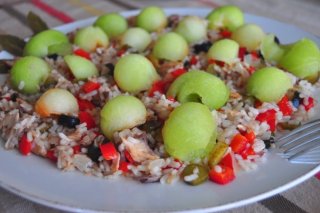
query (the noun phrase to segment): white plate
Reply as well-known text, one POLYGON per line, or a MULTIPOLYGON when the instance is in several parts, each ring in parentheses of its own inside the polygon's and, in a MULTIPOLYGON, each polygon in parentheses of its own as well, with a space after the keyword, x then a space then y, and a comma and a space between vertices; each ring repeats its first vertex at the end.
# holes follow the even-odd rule
MULTIPOLYGON (((57 169, 50 162, 35 156, 24 157, 15 151, 6 151, 0 146, 0 185, 4 188, 28 199, 49 206, 65 210, 81 212, 112 212, 116 211, 127 212, 165 212, 194 210, 196 212, 225 210, 258 201, 286 190, 308 179, 320 170, 320 166, 312 165, 297 165, 291 164, 271 152, 268 156, 268 161, 260 165, 258 170, 247 173, 238 174, 236 180, 227 186, 220 186, 209 182, 193 188, 181 182, 174 185, 144 184, 129 180, 107 180, 83 175, 77 172, 61 172, 57 169)), ((246 22, 259 24, 267 32, 275 33, 282 42, 293 42, 303 37, 308 37, 320 44, 320 40, 314 36, 292 26, 268 19, 251 15, 245 15, 246 22)), ((184 15, 191 14, 204 16, 211 10, 207 9, 166 9, 167 14, 180 14, 184 15)), ((91 24, 95 18, 85 20, 58 27, 60 31, 68 32, 80 27, 91 24)), ((137 11, 123 12, 123 15, 136 15, 137 11)), ((7 57, 5 53, 0 53, 0 57, 7 57)))

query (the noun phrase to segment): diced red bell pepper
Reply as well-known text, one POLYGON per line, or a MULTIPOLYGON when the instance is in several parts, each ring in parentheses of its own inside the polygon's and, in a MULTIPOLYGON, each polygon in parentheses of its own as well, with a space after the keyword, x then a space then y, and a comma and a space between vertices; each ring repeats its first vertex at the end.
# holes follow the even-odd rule
POLYGON ((261 101, 257 100, 254 102, 254 107, 256 108, 260 108, 258 107, 262 106, 263 103, 261 101))
POLYGON ((308 111, 312 108, 314 107, 314 99, 312 97, 308 97, 307 103, 304 102, 304 100, 302 100, 302 104, 304 107, 306 111, 308 111))
POLYGON ((233 166, 233 161, 232 157, 230 153, 229 153, 223 157, 219 164, 220 165, 228 167, 232 169, 232 171, 234 167, 233 166))
POLYGON ((125 173, 129 172, 129 168, 127 167, 131 164, 125 161, 121 161, 119 166, 119 170, 120 170, 125 173))
POLYGON ((126 149, 124 152, 125 157, 127 161, 133 164, 135 163, 134 159, 133 159, 130 154, 126 149))
POLYGON ((184 68, 180 68, 178 69, 177 69, 171 72, 171 75, 175 78, 177 78, 187 72, 186 71, 184 68))
POLYGON ((80 153, 81 149, 81 146, 80 145, 76 145, 72 147, 74 155, 75 154, 76 154, 80 153))
POLYGON ((152 86, 150 90, 149 91, 149 97, 152 97, 153 96, 155 92, 160 92, 158 93, 164 94, 165 92, 165 88, 167 84, 165 81, 161 81, 161 80, 159 81, 155 81, 152 86))
POLYGON ((29 141, 27 137, 27 134, 24 134, 21 138, 19 142, 19 150, 22 155, 27 155, 31 152, 32 146, 32 141, 29 141))
POLYGON ((118 157, 118 153, 113 143, 111 142, 109 142, 105 144, 101 144, 100 146, 100 150, 105 160, 112 160, 117 158, 118 157))
POLYGON ((235 135, 232 139, 230 145, 231 148, 234 153, 238 154, 245 150, 247 148, 248 140, 247 138, 239 133, 235 135))
POLYGON ((218 165, 221 167, 222 171, 221 172, 217 172, 213 167, 209 172, 209 179, 214 182, 220 184, 224 185, 225 184, 229 183, 235 179, 235 177, 234 170, 229 167, 222 165, 218 165))
POLYGON ((252 51, 250 54, 252 59, 254 60, 258 60, 259 58, 259 56, 257 52, 256 51, 252 51))
POLYGON ((82 87, 82 89, 85 93, 89 93, 93 91, 98 90, 101 86, 101 84, 97 82, 90 81, 86 82, 82 87))
POLYGON ((91 60, 90 54, 84 50, 82 49, 77 49, 72 52, 76 55, 80 56, 89 60, 91 60))
POLYGON ((46 156, 47 158, 53 162, 57 162, 57 157, 55 155, 54 150, 50 149, 52 150, 48 150, 46 156))
POLYGON ((247 71, 251 74, 252 74, 256 71, 255 67, 251 66, 250 65, 247 69, 247 71))
POLYGON ((223 67, 225 64, 225 62, 213 59, 209 59, 208 62, 210 64, 215 64, 221 67, 223 67))
POLYGON ((247 51, 245 47, 240 47, 238 53, 238 57, 242 62, 244 59, 245 55, 247 51))
POLYGON ((175 98, 171 96, 168 96, 167 99, 173 102, 176 102, 175 98))
POLYGON ((293 112, 293 110, 290 104, 288 97, 285 95, 277 104, 280 110, 283 114, 284 116, 288 116, 292 114, 293 112))
POLYGON ((255 153, 253 148, 252 147, 251 145, 250 147, 249 147, 243 151, 240 155, 241 155, 243 159, 248 159, 246 158, 250 155, 254 155, 257 153, 255 153))
POLYGON ((191 65, 193 65, 197 64, 198 60, 195 55, 193 55, 190 60, 191 61, 189 61, 191 65))
POLYGON ((84 111, 80 111, 78 116, 80 121, 80 123, 86 123, 87 125, 87 129, 90 129, 96 127, 96 124, 94 119, 89 113, 84 111))
POLYGON ((252 131, 248 131, 250 132, 246 132, 244 135, 244 137, 246 137, 249 143, 252 144, 253 144, 256 137, 255 133, 252 131))
POLYGON ((232 32, 226 29, 224 29, 219 32, 219 33, 221 37, 226 38, 230 38, 232 36, 232 32))
POLYGON ((126 52, 126 48, 124 48, 120 49, 117 53, 117 56, 120 57, 126 52))
POLYGON ((81 111, 91 110, 95 108, 95 107, 90 101, 81 99, 79 98, 77 98, 79 109, 81 111))
POLYGON ((276 128, 276 111, 273 109, 269 109, 271 110, 268 110, 264 112, 257 115, 256 120, 260 121, 261 123, 263 122, 267 122, 268 126, 269 125, 271 133, 272 132, 274 132, 276 128))

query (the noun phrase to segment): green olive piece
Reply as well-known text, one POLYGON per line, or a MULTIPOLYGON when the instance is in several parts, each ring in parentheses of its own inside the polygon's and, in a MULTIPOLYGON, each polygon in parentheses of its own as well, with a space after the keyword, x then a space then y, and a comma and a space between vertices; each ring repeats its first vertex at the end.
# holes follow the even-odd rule
POLYGON ((225 62, 226 63, 231 63, 235 61, 238 57, 239 47, 238 43, 230 39, 221 39, 223 40, 216 41, 210 48, 207 55, 208 57, 208 59, 212 59, 225 62))
POLYGON ((188 54, 189 50, 188 45, 186 41, 182 36, 178 34, 173 32, 169 32, 159 37, 160 38, 156 41, 152 54, 158 59, 165 59, 171 61, 176 61, 183 60, 188 54))
POLYGON ((17 60, 13 66, 10 73, 10 80, 11 84, 15 89, 20 91, 23 93, 30 94, 37 93, 40 89, 41 84, 45 82, 48 77, 50 72, 50 68, 48 64, 42 59, 37 57, 31 56, 26 56, 17 60))
POLYGON ((217 126, 216 121, 212 115, 208 107, 200 103, 188 102, 189 103, 184 103, 180 106, 176 108, 170 113, 169 118, 165 122, 162 132, 165 148, 165 149, 169 155, 183 161, 189 161, 208 156, 216 142, 217 130, 217 126))
POLYGON ((191 43, 198 42, 206 38, 207 34, 207 25, 206 21, 196 16, 187 16, 180 21, 175 31, 186 39, 188 43, 191 43))
POLYGON ((198 185, 204 182, 208 179, 208 169, 201 165, 195 164, 189 164, 189 165, 185 167, 181 174, 181 177, 186 184, 193 185, 193 186, 198 185), (194 179, 192 177, 194 175, 198 176, 194 179), (189 178, 191 177, 191 180, 188 180, 188 176, 189 178))
POLYGON ((153 82, 160 78, 155 69, 153 65, 148 59, 141 55, 135 54, 130 54, 123 57, 119 60, 115 66, 114 74, 114 78, 118 86, 123 90, 127 92, 136 93, 147 90, 152 86, 153 82))
POLYGON ((127 21, 124 17, 119 14, 115 13, 109 13, 107 14, 106 14, 99 16, 97 20, 95 21, 94 26, 100 27, 108 36, 111 39, 121 35, 122 34, 127 30, 128 26, 127 21))
POLYGON ((62 33, 62 32, 55 30, 48 30, 41 32, 32 37, 27 43, 24 49, 24 55, 27 56, 32 56, 43 57, 48 55, 48 48, 53 45, 63 44, 64 43, 68 44, 69 42, 67 36, 62 33))
POLYGON ((111 140, 113 137, 114 132, 132 128, 139 125, 145 123, 147 115, 147 111, 143 103, 137 98, 133 96, 126 96, 122 95, 114 98, 107 102, 104 106, 100 113, 101 122, 100 120, 101 129, 104 135, 111 140))
POLYGON ((138 27, 140 27, 148 31, 149 32, 158 31, 164 28, 167 24, 167 18, 162 8, 157 7, 153 6, 149 6, 151 7, 147 7, 142 10, 137 17, 136 23, 138 27))
POLYGON ((145 30, 141 28, 131 28, 127 30, 122 37, 121 42, 122 45, 126 45, 140 52, 143 52, 148 46, 151 42, 151 35, 145 30))
POLYGON ((222 6, 215 9, 207 16, 207 18, 209 22, 208 28, 211 29, 223 29, 225 28, 231 31, 232 31, 244 24, 244 17, 243 13, 240 8, 237 7, 232 5, 225 5, 227 6, 222 6))
POLYGON ((209 155, 208 164, 210 168, 212 168, 219 163, 225 154, 228 149, 229 145, 224 142, 221 141, 217 142, 215 146, 214 146, 212 151, 209 155))
POLYGON ((248 51, 253 51, 258 49, 265 36, 265 34, 263 30, 262 30, 260 26, 253 24, 245 24, 238 28, 234 31, 231 38, 237 42, 241 47, 245 47, 248 51))
POLYGON ((225 83, 217 77, 213 75, 203 71, 197 70, 193 70, 182 75, 175 80, 171 85, 167 93, 167 96, 177 98, 178 101, 182 103, 191 102, 199 102, 207 106, 211 109, 218 109, 222 107, 227 101, 229 97, 229 90, 225 83))
POLYGON ((74 55, 68 55, 64 57, 64 59, 70 70, 74 76, 77 80, 85 80, 89 78, 89 77, 98 76, 98 71, 95 65, 90 61, 80 56, 74 55))
POLYGON ((262 102, 276 102, 280 101, 283 96, 285 95, 288 90, 293 87, 292 79, 283 71, 277 68, 273 67, 267 67, 256 71, 250 77, 248 81, 246 89, 248 94, 254 96, 262 102))
POLYGON ((77 33, 76 31, 76 33, 74 41, 75 44, 86 51, 90 52, 95 51, 96 48, 101 47, 107 47, 109 44, 109 40, 107 35, 101 28, 92 26, 91 26, 80 29, 77 33))

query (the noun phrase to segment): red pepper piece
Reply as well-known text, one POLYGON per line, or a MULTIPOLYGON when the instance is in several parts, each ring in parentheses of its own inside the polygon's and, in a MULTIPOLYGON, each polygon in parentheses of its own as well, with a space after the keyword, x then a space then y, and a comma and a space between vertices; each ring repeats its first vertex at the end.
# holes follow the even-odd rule
POLYGON ((257 100, 254 102, 254 107, 256 108, 260 108, 258 107, 262 106, 263 103, 261 101, 257 100))
POLYGON ((95 108, 95 107, 90 101, 81 99, 79 98, 77 98, 79 109, 81 111, 91 110, 95 108))
POLYGON ((177 69, 171 72, 171 75, 175 78, 177 78, 183 74, 187 72, 186 71, 184 68, 181 68, 177 69))
POLYGON ((255 153, 253 148, 251 146, 249 147, 242 152, 241 155, 243 159, 247 159, 247 158, 249 155, 253 155, 257 154, 255 153))
POLYGON ((93 91, 98 90, 101 86, 101 84, 97 82, 90 81, 86 82, 82 87, 82 89, 85 93, 89 93, 93 91))
POLYGON ((168 96, 167 99, 173 102, 176 102, 175 98, 171 96, 168 96))
POLYGON ((250 54, 253 60, 258 60, 259 58, 259 56, 257 52, 256 51, 252 51, 250 54))
POLYGON ((127 49, 123 48, 121 49, 117 52, 117 56, 120 57, 127 51, 125 50, 127 49))
POLYGON ((256 71, 255 67, 251 66, 249 66, 247 70, 250 74, 252 74, 256 71))
POLYGON ((208 62, 210 64, 215 64, 221 67, 223 67, 225 64, 225 62, 213 59, 209 59, 208 62))
POLYGON ((48 150, 46 156, 48 159, 54 162, 57 162, 57 157, 55 155, 54 150, 50 149, 52 150, 48 150))
POLYGON ((160 92, 158 93, 164 94, 165 92, 165 88, 167 84, 166 82, 162 81, 155 81, 152 86, 149 92, 149 97, 152 97, 153 96, 155 92, 160 92))
POLYGON ((232 32, 226 29, 223 29, 223 30, 219 32, 220 36, 224 38, 231 38, 232 34, 232 32))
POLYGON ((293 112, 292 108, 289 101, 288 97, 285 95, 277 104, 280 110, 283 114, 285 116, 291 115, 293 112))
POLYGON ((79 145, 74 146, 72 147, 74 155, 75 154, 76 154, 80 153, 81 149, 81 146, 79 145))
POLYGON ((131 164, 127 163, 129 162, 121 161, 119 166, 119 170, 120 170, 125 173, 129 172, 129 168, 127 167, 131 164))
POLYGON ((308 97, 307 103, 306 104, 304 100, 302 100, 302 104, 304 107, 306 111, 308 111, 312 108, 314 107, 314 99, 312 97, 308 97))
POLYGON ((124 152, 125 157, 127 161, 133 164, 134 162, 135 164, 135 162, 128 151, 126 149, 124 152))
POLYGON ((78 116, 80 120, 80 123, 86 123, 87 125, 87 129, 90 129, 96 127, 96 124, 93 117, 87 112, 83 111, 80 111, 78 116))
POLYGON ((239 50, 238 54, 238 58, 242 61, 243 61, 247 51, 245 47, 240 47, 239 50))
POLYGON ((253 144, 256 137, 255 133, 252 131, 248 131, 250 132, 246 132, 244 135, 244 137, 246 137, 249 143, 252 144, 253 144))
POLYGON ((27 134, 24 134, 21 138, 19 142, 19 150, 22 155, 27 155, 31 152, 32 146, 32 141, 29 141, 27 137, 27 134))
POLYGON ((247 148, 248 140, 246 137, 240 134, 236 134, 232 139, 230 145, 231 148, 234 153, 238 154, 242 152, 247 148))
POLYGON ((76 55, 80 56, 89 60, 91 60, 90 54, 84 50, 82 49, 77 49, 72 52, 76 55))
POLYGON ((221 172, 218 172, 214 169, 216 168, 211 169, 209 173, 209 179, 214 182, 220 184, 224 185, 225 184, 229 183, 235 179, 235 177, 234 170, 229 167, 222 165, 218 165, 220 166, 222 170, 221 172))
POLYGON ((193 65, 197 64, 198 60, 195 55, 193 55, 190 60, 191 61, 189 61, 191 65, 193 65))
POLYGON ((261 123, 263 122, 267 122, 268 126, 269 125, 271 133, 272 132, 274 132, 276 128, 276 111, 273 109, 269 109, 271 110, 268 110, 264 112, 257 115, 256 120, 260 121, 261 123))
POLYGON ((232 157, 230 153, 229 153, 223 157, 219 164, 220 165, 228 167, 232 169, 232 171, 234 167, 233 166, 233 162, 232 157))
POLYGON ((118 153, 113 143, 111 142, 109 142, 105 144, 101 144, 100 146, 100 150, 105 160, 112 160, 117 158, 118 157, 118 153))

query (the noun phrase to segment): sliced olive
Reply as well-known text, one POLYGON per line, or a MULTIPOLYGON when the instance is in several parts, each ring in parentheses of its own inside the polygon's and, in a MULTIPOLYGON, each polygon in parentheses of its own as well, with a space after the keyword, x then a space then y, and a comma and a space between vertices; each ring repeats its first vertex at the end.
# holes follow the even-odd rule
POLYGON ((187 166, 186 166, 182 173, 181 172, 181 176, 184 182, 190 185, 194 185, 192 186, 198 185, 204 182, 208 179, 208 170, 204 166, 197 164, 191 164, 187 166))
POLYGON ((208 164, 210 168, 212 168, 220 162, 226 152, 228 148, 228 144, 227 144, 224 142, 218 141, 220 142, 217 142, 209 156, 209 159, 208 164))

